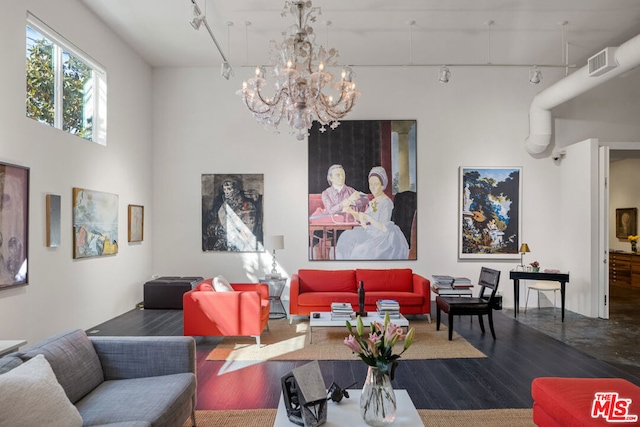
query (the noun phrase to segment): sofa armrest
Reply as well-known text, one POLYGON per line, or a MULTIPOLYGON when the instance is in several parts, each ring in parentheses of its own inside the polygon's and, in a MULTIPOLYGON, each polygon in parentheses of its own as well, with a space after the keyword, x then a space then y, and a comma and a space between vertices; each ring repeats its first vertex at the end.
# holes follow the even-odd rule
POLYGON ((97 353, 102 366, 105 380, 115 380, 158 376, 181 373, 195 373, 195 340, 191 337, 185 337, 181 336, 173 337, 162 336, 158 337, 111 337, 96 336, 89 337, 97 353))
POLYGON ((419 294, 423 296, 423 303, 422 310, 423 314, 430 314, 431 306, 431 298, 430 281, 424 277, 417 274, 413 273, 413 293, 419 294))
POLYGON ((231 286, 235 291, 244 292, 255 291, 259 293, 261 299, 269 299, 269 289, 267 284, 263 283, 232 283, 231 286))
POLYGON ((299 278, 299 274, 292 274, 290 282, 290 295, 289 310, 291 315, 299 314, 298 305, 298 300, 300 289, 299 278))

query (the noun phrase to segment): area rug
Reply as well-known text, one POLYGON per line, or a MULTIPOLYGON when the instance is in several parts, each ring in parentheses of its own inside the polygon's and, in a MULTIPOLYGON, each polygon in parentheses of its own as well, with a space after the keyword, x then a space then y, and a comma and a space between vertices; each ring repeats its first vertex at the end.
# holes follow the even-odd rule
MULTIPOLYGON (((269 331, 265 330, 261 337, 261 346, 257 345, 254 338, 232 337, 224 338, 209 354, 206 359, 216 361, 251 361, 284 360, 355 360, 356 356, 344 345, 343 340, 348 334, 346 327, 313 327, 313 344, 309 344, 309 323, 305 320, 291 325, 287 319, 269 321, 269 331)), ((426 319, 410 320, 410 326, 416 329, 415 339, 412 345, 402 356, 402 360, 442 359, 457 358, 482 358, 486 356, 470 344, 462 337, 454 332, 452 341, 448 341, 448 330, 443 324, 437 332, 435 322, 429 323, 426 319)))
MULTIPOLYGON (((532 409, 508 409, 474 410, 457 411, 453 410, 431 410, 419 409, 418 412, 425 427, 531 427, 535 426, 532 420, 532 409)), ((254 409, 252 410, 226 410, 196 411, 196 425, 200 427, 234 427, 263 426, 268 427, 273 426, 276 416, 276 409, 254 409)), ((191 420, 189 418, 182 427, 191 427, 191 420)))

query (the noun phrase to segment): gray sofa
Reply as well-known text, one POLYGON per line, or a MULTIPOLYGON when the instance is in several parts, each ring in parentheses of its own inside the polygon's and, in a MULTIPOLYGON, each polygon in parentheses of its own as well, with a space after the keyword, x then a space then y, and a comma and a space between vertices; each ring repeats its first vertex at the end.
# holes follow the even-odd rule
MULTIPOLYGON (((21 369, 13 372, 30 372, 24 368, 31 359, 35 359, 29 365, 48 362, 70 405, 71 410, 79 412, 82 426, 111 425, 121 427, 165 426, 180 427, 190 417, 195 427, 196 382, 195 367, 195 340, 191 337, 88 337, 83 330, 74 330, 54 336, 22 350, 0 358, 0 374, 8 373, 0 376, 0 388, 4 387, 6 395, 17 395, 25 377, 13 383, 14 390, 6 390, 12 386, 8 379, 12 370, 24 365, 21 369), (45 362, 41 357, 35 358, 40 354, 44 355, 45 362)), ((16 405, 22 404, 23 400, 16 400, 16 405)), ((61 425, 75 425, 70 421, 61 425)), ((41 392, 43 398, 49 392, 41 392)), ((36 387, 30 390, 43 390, 36 387)))

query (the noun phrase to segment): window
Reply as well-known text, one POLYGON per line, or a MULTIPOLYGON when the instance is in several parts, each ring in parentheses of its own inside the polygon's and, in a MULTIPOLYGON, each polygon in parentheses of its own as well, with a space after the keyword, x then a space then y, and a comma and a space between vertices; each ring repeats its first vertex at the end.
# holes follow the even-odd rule
POLYGON ((106 73, 103 67, 33 15, 28 13, 26 31, 26 115, 33 119, 99 144, 106 145, 106 73))

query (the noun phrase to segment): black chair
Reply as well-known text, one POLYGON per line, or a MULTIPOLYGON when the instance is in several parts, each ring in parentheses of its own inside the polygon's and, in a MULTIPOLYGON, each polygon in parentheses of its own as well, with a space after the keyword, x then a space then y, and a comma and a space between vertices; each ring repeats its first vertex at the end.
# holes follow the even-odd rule
POLYGON ((478 315, 481 331, 485 332, 483 320, 483 315, 488 315, 490 329, 494 340, 496 339, 493 323, 492 312, 495 306, 494 301, 499 282, 500 275, 500 271, 482 267, 478 283, 481 287, 479 295, 477 298, 470 297, 436 296, 437 314, 437 330, 440 330, 441 316, 441 311, 448 313, 449 340, 452 340, 454 315, 478 315), (491 289, 489 297, 485 296, 485 289, 491 289))

